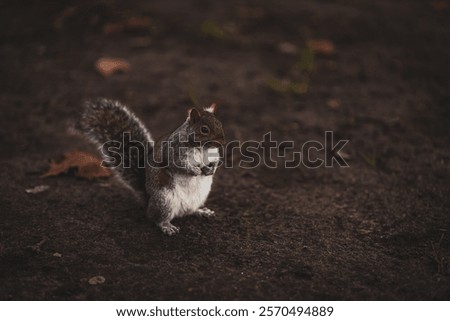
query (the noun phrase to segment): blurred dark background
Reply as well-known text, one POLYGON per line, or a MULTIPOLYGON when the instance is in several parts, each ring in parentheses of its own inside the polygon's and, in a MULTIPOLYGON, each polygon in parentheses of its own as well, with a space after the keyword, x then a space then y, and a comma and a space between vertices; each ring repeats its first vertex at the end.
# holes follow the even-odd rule
POLYGON ((450 299, 448 263, 450 255, 449 229, 450 187, 449 114, 450 1, 366 1, 119 1, 2 1, 0 5, 0 165, 0 299, 58 300, 249 299, 287 300, 330 299, 450 299), (325 130, 333 131, 336 138, 351 140, 344 150, 350 168, 242 169, 220 169, 207 205, 216 211, 218 217, 208 220, 188 216, 176 222, 182 233, 174 238, 165 237, 143 217, 143 209, 128 191, 112 180, 84 180, 70 175, 41 179, 50 161, 71 150, 96 151, 85 141, 66 130, 78 118, 82 101, 100 96, 118 99, 130 106, 145 121, 155 138, 174 129, 185 119, 187 107, 216 104, 228 139, 259 140, 269 130, 276 140, 294 140, 298 146, 310 139, 323 141, 325 130), (49 186, 41 193, 28 193, 24 190, 43 185, 49 186), (104 276, 104 284, 89 284, 93 276, 104 276), (105 61, 120 69, 107 75, 105 61))

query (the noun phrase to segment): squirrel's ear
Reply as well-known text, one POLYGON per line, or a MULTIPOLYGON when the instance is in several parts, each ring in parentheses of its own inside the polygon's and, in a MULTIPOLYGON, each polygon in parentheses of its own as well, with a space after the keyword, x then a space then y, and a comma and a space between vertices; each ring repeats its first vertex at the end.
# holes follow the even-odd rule
POLYGON ((204 108, 204 110, 211 113, 215 113, 216 109, 216 104, 214 103, 212 103, 211 106, 210 106, 206 108, 204 108))
POLYGON ((195 108, 191 108, 189 111, 189 116, 188 116, 190 121, 195 124, 201 117, 199 111, 195 108))

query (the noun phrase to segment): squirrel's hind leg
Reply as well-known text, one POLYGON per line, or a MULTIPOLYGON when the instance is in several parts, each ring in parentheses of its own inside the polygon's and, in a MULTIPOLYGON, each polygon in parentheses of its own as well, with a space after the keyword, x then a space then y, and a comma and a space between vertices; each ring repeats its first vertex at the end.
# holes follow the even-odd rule
POLYGON ((170 221, 172 220, 173 216, 168 213, 166 208, 164 207, 159 208, 152 199, 149 199, 147 210, 147 216, 152 219, 155 223, 161 230, 165 234, 170 236, 176 234, 180 231, 179 227, 172 225, 170 221))
POLYGON ((163 221, 165 222, 160 222, 158 225, 163 233, 167 235, 171 236, 178 233, 180 229, 176 226, 167 221, 163 221))

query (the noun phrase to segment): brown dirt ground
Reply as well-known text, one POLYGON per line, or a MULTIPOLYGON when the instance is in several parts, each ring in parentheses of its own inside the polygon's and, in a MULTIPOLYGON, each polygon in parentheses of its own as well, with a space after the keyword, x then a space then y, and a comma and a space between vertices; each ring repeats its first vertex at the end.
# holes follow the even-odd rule
POLYGON ((450 8, 434 8, 431 1, 289 1, 240 1, 216 2, 194 0, 181 2, 113 1, 4 1, 0 6, 0 62, 2 78, 0 92, 0 212, 0 299, 57 300, 157 300, 202 299, 323 300, 450 299, 448 260, 450 256, 450 196, 449 106, 450 8), (99 96, 118 99, 131 106, 157 137, 183 122, 187 106, 217 102, 228 139, 258 139, 269 130, 277 140, 293 140, 299 145, 310 139, 323 140, 324 131, 332 129, 337 137, 350 140, 344 151, 351 156, 349 168, 289 169, 220 169, 207 205, 218 212, 213 219, 189 217, 175 221, 182 233, 169 239, 143 217, 143 210, 128 191, 113 181, 86 181, 69 176, 43 179, 39 175, 47 166, 48 160, 75 149, 94 151, 93 147, 65 130, 78 115, 82 101, 99 96), (94 69, 95 61, 102 56, 124 57, 133 66, 130 72, 103 78, 94 69), (137 16, 150 17, 150 26, 105 34, 104 25, 137 16), (337 48, 331 56, 313 55, 305 48, 308 39, 330 39, 337 48), (282 92, 273 78, 307 82, 307 93, 282 92), (300 51, 294 55, 280 52, 277 47, 284 42, 294 43, 300 51), (46 183, 51 189, 36 195, 25 194, 25 189, 46 183), (95 275, 105 276, 105 284, 91 286, 86 280, 95 275), (333 110, 326 103, 333 98, 341 104, 333 110), (45 239, 39 250, 29 247, 45 239))

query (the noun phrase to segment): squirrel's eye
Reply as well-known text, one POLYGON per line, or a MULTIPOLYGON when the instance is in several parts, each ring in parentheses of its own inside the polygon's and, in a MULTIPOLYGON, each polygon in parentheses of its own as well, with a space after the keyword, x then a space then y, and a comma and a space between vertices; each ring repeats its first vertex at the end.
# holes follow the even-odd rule
POLYGON ((205 135, 206 135, 210 133, 210 130, 208 126, 204 125, 202 127, 201 125, 200 132, 205 135))

